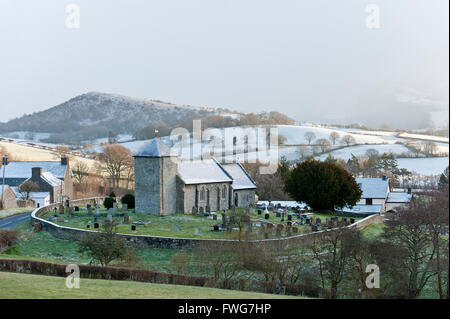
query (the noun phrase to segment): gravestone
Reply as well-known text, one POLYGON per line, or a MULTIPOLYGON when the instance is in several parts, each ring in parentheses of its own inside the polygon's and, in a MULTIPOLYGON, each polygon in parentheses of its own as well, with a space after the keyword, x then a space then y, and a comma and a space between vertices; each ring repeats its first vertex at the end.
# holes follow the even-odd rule
POLYGON ((110 216, 114 215, 114 209, 113 208, 109 208, 108 213, 108 215, 112 215, 110 216))
POLYGON ((106 218, 107 221, 112 222, 113 218, 112 214, 109 213, 106 218))
POLYGON ((68 215, 71 216, 73 215, 73 212, 72 207, 69 206, 68 209, 68 215))
POLYGON ((291 227, 292 226, 292 222, 290 221, 288 221, 287 224, 288 227, 291 227))
POLYGON ((350 222, 351 224, 355 223, 355 218, 350 218, 350 222))
POLYGON ((266 213, 265 215, 265 219, 267 219, 267 221, 270 217, 269 213, 266 213))
POLYGON ((128 204, 124 203, 126 204, 122 204, 122 209, 123 211, 127 211, 128 209, 128 204))
POLYGON ((179 231, 179 227, 176 225, 174 225, 174 230, 175 232, 179 231))
POLYGON ((130 214, 126 213, 124 215, 124 222, 123 223, 125 224, 129 224, 129 215, 130 214))
POLYGON ((286 215, 288 216, 288 221, 292 221, 292 215, 290 214, 286 215))
POLYGON ((89 223, 88 225, 87 223, 86 228, 88 228, 89 230, 90 226, 89 223))
POLYGON ((132 231, 136 231, 136 225, 131 225, 131 229, 132 231))
POLYGON ((306 217, 305 222, 307 225, 310 225, 310 220, 311 219, 307 218, 306 217))
POLYGON ((198 208, 195 206, 193 206, 192 209, 192 213, 193 215, 197 215, 198 211, 198 208))
POLYGON ((227 216, 225 212, 223 213, 222 214, 222 228, 225 229, 227 228, 227 216))
POLYGON ((57 209, 55 206, 54 211, 54 217, 58 217, 57 209))
POLYGON ((92 208, 89 204, 88 208, 87 206, 88 214, 90 216, 92 216, 93 212, 92 213, 92 208))
POLYGON ((218 225, 214 225, 213 227, 213 231, 220 231, 220 226, 218 225))
POLYGON ((199 234, 199 232, 198 228, 195 228, 194 231, 194 236, 198 236, 199 234))
POLYGON ((250 221, 248 224, 248 227, 246 231, 248 233, 252 233, 252 224, 250 221))
POLYGON ((279 218, 281 217, 281 213, 277 211, 276 213, 276 217, 279 218))
POLYGON ((94 223, 94 228, 97 229, 99 228, 99 223, 94 223))
POLYGON ((100 212, 98 208, 96 208, 95 218, 96 217, 100 217, 100 212))
POLYGON ((205 209, 205 213, 208 213, 208 216, 211 211, 210 207, 208 204, 205 209))
POLYGON ((64 207, 65 206, 61 205, 59 207, 59 212, 60 214, 64 214, 64 207))
POLYGON ((212 214, 213 220, 217 220, 217 214, 213 214, 213 216, 212 214))
POLYGON ((316 225, 321 225, 321 220, 322 219, 318 218, 316 220, 316 225))
POLYGON ((98 218, 96 217, 94 217, 94 222, 97 222, 98 220, 98 218))
POLYGON ((79 210, 79 206, 75 206, 74 209, 77 213, 79 210))
POLYGON ((262 210, 258 209, 257 212, 258 215, 262 215, 262 210))
POLYGON ((298 233, 298 228, 297 227, 293 227, 292 230, 293 233, 298 233))

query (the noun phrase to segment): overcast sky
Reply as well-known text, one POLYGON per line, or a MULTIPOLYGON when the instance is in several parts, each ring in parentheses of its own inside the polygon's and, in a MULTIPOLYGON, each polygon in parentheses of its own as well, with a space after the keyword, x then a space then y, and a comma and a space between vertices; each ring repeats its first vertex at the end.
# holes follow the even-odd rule
POLYGON ((448 79, 449 31, 448 0, 341 0, 188 0, 85 0, 64 1, 60 0, 0 0, 0 121, 49 108, 82 93, 95 91, 162 100, 175 103, 229 108, 247 112, 278 110, 299 120, 332 123, 361 122, 375 127, 385 123, 393 127, 426 127, 433 118, 439 126, 448 122, 448 79), (80 29, 66 27, 66 5, 76 3, 80 9, 80 29), (367 28, 366 4, 378 4, 380 28, 367 28))

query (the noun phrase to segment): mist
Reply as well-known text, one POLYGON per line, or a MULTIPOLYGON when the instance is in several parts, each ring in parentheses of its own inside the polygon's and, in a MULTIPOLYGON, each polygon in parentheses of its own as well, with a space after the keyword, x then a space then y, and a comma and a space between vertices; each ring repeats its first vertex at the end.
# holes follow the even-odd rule
POLYGON ((375 1, 379 8, 380 28, 367 28, 366 1, 356 0, 340 1, 326 0, 304 1, 235 0, 219 1, 204 0, 140 1, 73 0, 80 9, 80 29, 71 29, 66 26, 66 3, 57 0, 25 1, 3 0, 0 5, 0 35, 2 42, 0 53, 0 122, 29 113, 44 110, 85 92, 97 91, 199 106, 224 107, 245 112, 280 111, 299 121, 346 124, 357 122, 372 127, 387 125, 392 128, 415 129, 448 125, 448 61, 449 57, 448 32, 448 0, 421 1, 417 0, 375 1))

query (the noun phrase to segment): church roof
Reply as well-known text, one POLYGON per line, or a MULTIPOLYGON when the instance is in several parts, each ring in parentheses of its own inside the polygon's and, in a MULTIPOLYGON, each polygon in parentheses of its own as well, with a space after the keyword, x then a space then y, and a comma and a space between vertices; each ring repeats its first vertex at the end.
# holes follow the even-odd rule
POLYGON ((373 198, 384 199, 387 197, 389 189, 389 179, 377 178, 356 178, 356 183, 358 183, 362 191, 362 195, 361 198, 373 198))
POLYGON ((158 138, 154 138, 133 156, 138 157, 169 157, 170 155, 170 149, 162 142, 158 138))
POLYGON ((255 183, 250 177, 244 169, 239 163, 233 163, 231 164, 222 164, 223 169, 232 177, 233 181, 232 185, 233 189, 237 190, 242 189, 253 189, 257 188, 255 183))
POLYGON ((223 169, 218 162, 213 159, 206 159, 202 160, 198 160, 192 161, 187 160, 178 162, 178 175, 182 181, 186 184, 200 184, 213 183, 228 182, 232 182, 231 178, 223 169))

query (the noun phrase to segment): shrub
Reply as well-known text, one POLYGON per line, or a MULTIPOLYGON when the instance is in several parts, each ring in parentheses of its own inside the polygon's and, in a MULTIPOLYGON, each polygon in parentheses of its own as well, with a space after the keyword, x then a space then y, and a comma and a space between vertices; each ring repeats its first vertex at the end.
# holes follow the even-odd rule
POLYGON ((127 204, 129 209, 131 209, 135 208, 135 196, 132 194, 129 193, 125 195, 121 198, 121 203, 123 204, 127 204))
POLYGON ((103 204, 106 207, 104 208, 110 209, 108 208, 113 208, 113 205, 115 201, 114 198, 110 197, 106 197, 103 204))
POLYGON ((0 248, 2 248, 12 246, 17 242, 18 232, 14 230, 12 230, 0 229, 0 248))

